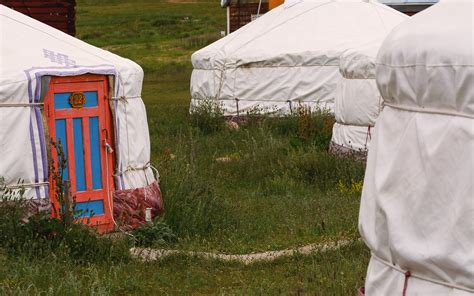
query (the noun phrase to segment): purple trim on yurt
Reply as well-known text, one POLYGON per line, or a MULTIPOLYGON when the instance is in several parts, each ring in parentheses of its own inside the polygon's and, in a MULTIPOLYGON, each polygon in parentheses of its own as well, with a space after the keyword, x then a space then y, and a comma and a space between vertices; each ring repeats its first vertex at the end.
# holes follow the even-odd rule
MULTIPOLYGON (((30 114, 30 122, 29 124, 30 140, 32 148, 32 152, 34 169, 34 173, 35 183, 38 183, 38 169, 37 162, 36 149, 36 145, 34 136, 33 125, 31 116, 35 116, 35 114, 30 114)), ((29 103, 32 103, 32 99, 31 82, 31 77, 30 75, 26 70, 25 73, 28 79, 28 89, 29 103)), ((38 186, 36 186, 35 189, 35 194, 37 199, 40 198, 40 191, 38 186)))
MULTIPOLYGON (((35 143, 33 127, 31 119, 31 113, 30 116, 30 127, 29 125, 30 133, 30 139, 32 147, 33 159, 34 169, 35 183, 38 183, 38 168, 36 150, 36 143, 35 143)), ((40 191, 38 186, 35 186, 35 193, 37 198, 40 198, 40 191)))
MULTIPOLYGON (((39 107, 34 107, 36 121, 38 128, 40 142, 41 154, 43 173, 43 182, 47 182, 48 180, 48 166, 47 159, 46 146, 44 140, 45 140, 41 112, 39 107)), ((47 189, 45 189, 45 197, 49 197, 49 194, 47 189)))

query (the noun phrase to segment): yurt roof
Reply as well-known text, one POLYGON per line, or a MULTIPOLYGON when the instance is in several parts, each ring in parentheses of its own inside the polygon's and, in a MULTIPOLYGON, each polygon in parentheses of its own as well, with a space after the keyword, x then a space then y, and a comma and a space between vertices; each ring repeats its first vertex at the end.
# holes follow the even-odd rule
MULTIPOLYGON (((142 69, 134 62, 93 46, 29 17, 4 6, 0 4, 0 30, 1 34, 0 57, 2 64, 0 68, 0 95, 9 84, 22 82, 28 79, 24 72, 32 69, 41 68, 70 69, 78 68, 86 69, 100 66, 112 68, 123 75, 143 75, 142 69)), ((6 97, 2 94, 0 101, 6 97)))
POLYGON ((192 57, 192 61, 195 68, 209 69, 227 67, 236 67, 251 64, 255 66, 267 65, 278 66, 319 65, 337 65, 340 53, 349 48, 359 47, 382 39, 397 24, 406 16, 385 5, 373 0, 306 0, 300 2, 296 1, 291 5, 282 5, 270 11, 258 19, 210 45, 194 53, 192 57))

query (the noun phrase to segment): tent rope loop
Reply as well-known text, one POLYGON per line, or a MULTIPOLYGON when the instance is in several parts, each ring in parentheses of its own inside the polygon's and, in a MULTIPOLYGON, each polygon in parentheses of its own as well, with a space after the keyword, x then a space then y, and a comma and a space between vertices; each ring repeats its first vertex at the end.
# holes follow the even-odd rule
POLYGON ((33 188, 47 186, 49 185, 49 182, 39 182, 37 183, 29 183, 23 184, 9 185, 5 185, 5 188, 8 189, 16 189, 29 188, 33 188))
POLYGON ((367 146, 369 142, 370 140, 371 142, 372 137, 371 132, 371 128, 374 126, 369 125, 368 128, 366 136, 366 138, 364 146, 367 151, 367 146))
POLYGON ((237 98, 235 98, 236 105, 237 117, 241 116, 239 114, 239 99, 237 98))
POLYGON ((40 107, 44 106, 44 103, 0 103, 0 107, 40 107))
POLYGON ((453 116, 463 117, 465 118, 474 119, 474 115, 460 112, 434 109, 427 108, 423 107, 407 106, 408 105, 394 104, 385 102, 384 105, 389 107, 395 109, 412 112, 423 113, 440 115, 453 116))
POLYGON ((144 171, 150 168, 155 171, 158 175, 159 178, 159 175, 157 169, 153 167, 150 163, 147 163, 145 166, 141 167, 134 167, 130 165, 124 170, 115 172, 114 175, 116 177, 121 176, 128 172, 133 171, 144 171))
POLYGON ((226 70, 227 70, 225 62, 224 65, 221 71, 219 86, 218 91, 216 94, 216 100, 220 100, 218 99, 220 98, 223 85, 226 75, 226 70))
POLYGON ((406 295, 408 284, 408 279, 409 279, 411 275, 410 271, 406 271, 405 273, 405 277, 403 291, 402 296, 406 296, 407 294, 406 295))
POLYGON ((408 270, 405 270, 399 267, 394 264, 387 261, 379 257, 373 253, 371 253, 372 258, 376 259, 379 262, 392 269, 397 272, 401 273, 405 276, 405 280, 408 281, 408 278, 414 278, 425 281, 435 284, 443 286, 449 288, 455 289, 472 293, 474 293, 474 289, 454 284, 455 283, 442 282, 444 281, 432 279, 430 278, 409 272, 409 276, 407 276, 408 270))
POLYGON ((119 97, 112 97, 111 100, 119 101, 124 103, 128 103, 128 100, 133 99, 137 99, 142 97, 140 96, 121 96, 119 97))

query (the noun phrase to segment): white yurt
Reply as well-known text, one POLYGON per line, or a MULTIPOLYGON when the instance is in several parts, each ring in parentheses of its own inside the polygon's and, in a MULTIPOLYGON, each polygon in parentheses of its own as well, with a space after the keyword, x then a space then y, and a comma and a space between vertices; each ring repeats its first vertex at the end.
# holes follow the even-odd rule
POLYGON ((375 80, 375 59, 380 47, 380 43, 375 43, 362 48, 352 49, 348 50, 341 55, 339 68, 342 78, 339 82, 336 90, 334 110, 335 120, 330 147, 330 150, 339 154, 354 154, 363 156, 367 153, 373 133, 375 122, 380 112, 382 105, 382 99, 375 80))
POLYGON ((470 0, 443 0, 398 26, 384 41, 377 57, 376 80, 384 101, 384 107, 377 121, 369 153, 359 218, 360 233, 371 252, 365 287, 366 295, 440 295, 461 296, 474 295, 474 2, 470 0))
POLYGON ((88 44, 0 4, 0 30, 1 34, 0 55, 0 116, 2 123, 0 127, 0 175, 3 189, 25 188, 24 198, 38 204, 48 204, 54 191, 49 168, 52 162, 58 163, 58 152, 51 143, 61 144, 67 161, 67 166, 63 174, 63 180, 69 180, 77 207, 82 210, 91 210, 94 214, 91 223, 100 224, 100 231, 111 230, 113 219, 113 205, 118 211, 122 203, 139 203, 144 197, 155 215, 161 208, 161 199, 158 183, 150 166, 150 144, 145 106, 141 98, 143 72, 140 66, 129 60, 88 44))
POLYGON ((360 47, 383 39, 393 28, 408 17, 393 9, 374 0, 304 0, 302 1, 288 1, 240 29, 196 52, 192 56, 193 70, 191 80, 191 108, 198 106, 203 101, 213 100, 221 104, 226 115, 234 115, 257 111, 287 113, 301 105, 313 108, 333 108, 336 86, 341 77, 339 70, 339 57, 346 50, 360 47))

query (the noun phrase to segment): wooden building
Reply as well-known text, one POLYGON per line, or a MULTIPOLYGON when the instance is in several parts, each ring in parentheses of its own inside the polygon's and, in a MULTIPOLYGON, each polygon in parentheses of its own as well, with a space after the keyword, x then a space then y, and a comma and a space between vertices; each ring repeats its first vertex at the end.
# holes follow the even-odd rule
POLYGON ((231 33, 242 27, 247 24, 269 11, 269 4, 268 0, 264 0, 260 1, 256 0, 235 0, 233 1, 228 1, 224 4, 227 11, 227 34, 231 33))
POLYGON ((74 36, 76 32, 75 25, 75 8, 76 4, 75 0, 0 0, 0 4, 4 5, 40 21, 64 32, 74 36))

